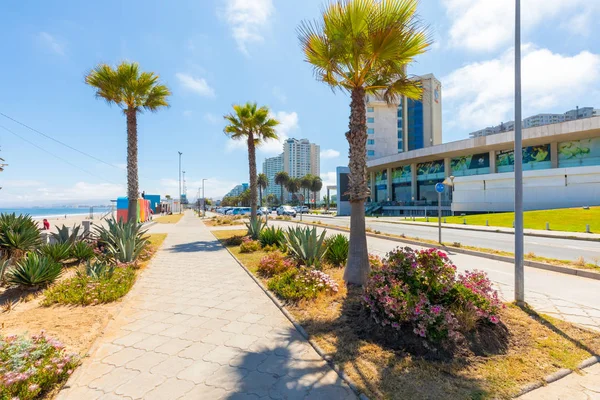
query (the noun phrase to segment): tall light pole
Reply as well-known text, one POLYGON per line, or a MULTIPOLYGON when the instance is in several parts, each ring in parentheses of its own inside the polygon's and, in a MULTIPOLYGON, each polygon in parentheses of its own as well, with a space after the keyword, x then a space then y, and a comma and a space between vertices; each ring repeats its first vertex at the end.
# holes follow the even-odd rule
POLYGON ((515 227, 514 231, 515 239, 515 300, 518 305, 523 305, 525 301, 524 296, 524 250, 523 227, 523 177, 522 160, 523 156, 522 149, 522 114, 521 91, 521 15, 520 0, 516 0, 515 25, 515 117, 514 164, 515 186, 515 227))
POLYGON ((206 207, 205 204, 205 197, 204 186, 204 182, 208 179, 203 178, 202 181, 202 201, 203 219, 205 216, 206 207))
POLYGON ((178 150, 179 158, 179 193, 180 215, 182 212, 182 200, 181 196, 182 192, 181 181, 182 177, 181 162, 181 157, 183 153, 179 151, 178 150))

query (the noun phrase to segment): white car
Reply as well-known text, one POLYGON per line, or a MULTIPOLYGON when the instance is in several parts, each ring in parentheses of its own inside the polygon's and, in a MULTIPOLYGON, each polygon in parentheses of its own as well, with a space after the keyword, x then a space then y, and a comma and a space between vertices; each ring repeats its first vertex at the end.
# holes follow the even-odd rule
POLYGON ((261 216, 270 215, 271 212, 270 211, 267 207, 261 207, 257 210, 257 214, 261 216))
POLYGON ((295 217, 296 215, 296 211, 290 206, 280 206, 277 210, 277 216, 282 215, 295 217))

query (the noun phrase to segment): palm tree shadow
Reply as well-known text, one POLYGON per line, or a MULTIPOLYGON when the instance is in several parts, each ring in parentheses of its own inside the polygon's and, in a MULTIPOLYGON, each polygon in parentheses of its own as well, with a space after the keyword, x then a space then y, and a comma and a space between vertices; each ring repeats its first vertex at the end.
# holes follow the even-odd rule
POLYGON ((231 363, 237 368, 240 380, 235 392, 225 397, 229 399, 249 398, 248 395, 268 398, 289 399, 357 399, 356 395, 333 370, 328 363, 324 361, 295 329, 291 328, 274 339, 277 346, 266 345, 253 351, 245 353, 239 360, 231 363))
POLYGON ((168 249, 169 252, 180 253, 208 252, 218 251, 224 249, 216 239, 211 241, 198 241, 180 244, 175 245, 168 249))

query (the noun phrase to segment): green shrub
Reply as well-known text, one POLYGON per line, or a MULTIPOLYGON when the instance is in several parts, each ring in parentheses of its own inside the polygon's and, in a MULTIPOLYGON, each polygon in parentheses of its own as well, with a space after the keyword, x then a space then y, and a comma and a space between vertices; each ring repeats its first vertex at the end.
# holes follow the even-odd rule
POLYGON ((253 240, 258 240, 260 236, 261 232, 266 225, 266 221, 265 221, 261 218, 255 217, 257 218, 251 219, 248 223, 244 224, 246 225, 248 229, 248 233, 247 235, 253 240))
POLYGON ((26 400, 44 398, 47 393, 67 379, 79 362, 77 355, 73 354, 67 354, 64 349, 64 345, 52 338, 46 336, 42 333, 29 338, 22 336, 0 336, 0 399, 19 399, 26 400))
POLYGON ((243 240, 244 237, 242 236, 241 236, 236 235, 232 236, 223 240, 223 243, 227 246, 238 246, 242 244, 243 240))
POLYGON ((17 263, 14 267, 10 268, 7 274, 7 283, 13 287, 18 286, 36 288, 40 286, 52 283, 62 274, 62 265, 45 256, 42 256, 35 252, 29 252, 27 256, 17 263))
POLYGON ((295 266, 293 262, 285 257, 280 251, 274 251, 267 255, 262 258, 259 263, 258 268, 258 273, 263 276, 270 277, 280 274, 294 267, 295 266))
POLYGON ((93 249, 90 245, 83 241, 80 241, 71 246, 71 256, 79 261, 86 261, 91 259, 95 254, 93 249))
POLYGON ((99 243, 105 247, 109 256, 119 263, 132 263, 136 261, 140 254, 148 244, 148 237, 143 235, 147 232, 141 229, 141 225, 134 221, 123 222, 112 219, 107 221, 108 227, 103 226, 96 229, 99 243))
POLYGON ((260 232, 259 240, 262 247, 273 246, 282 247, 285 242, 285 237, 283 232, 281 228, 272 226, 264 229, 260 232))
POLYGON ((268 252, 272 252, 280 250, 280 248, 275 245, 267 245, 262 248, 263 251, 268 252))
POLYGON ((51 233, 52 237, 56 243, 63 243, 74 244, 78 240, 79 236, 79 232, 81 229, 81 225, 74 224, 72 228, 71 233, 69 233, 69 227, 64 225, 60 228, 57 227, 57 233, 51 233))
POLYGON ((68 259, 71 258, 71 253, 72 251, 70 242, 56 242, 58 243, 48 244, 42 245, 39 249, 40 254, 49 258, 58 263, 59 263, 68 259))
POLYGON ((348 239, 345 235, 341 234, 337 234, 329 237, 325 240, 325 244, 327 247, 327 251, 325 252, 324 259, 329 263, 335 266, 343 266, 346 262, 348 257, 349 243, 348 239))
MULTIPOLYGON (((113 276, 115 270, 115 266, 101 261, 93 261, 95 262, 87 261, 85 269, 85 276, 86 276, 94 280, 109 279, 113 276)), ((79 272, 79 274, 84 275, 79 272)))
POLYGON ((268 289, 272 291, 279 297, 285 300, 294 302, 305 299, 306 300, 313 299, 324 293, 337 293, 339 289, 337 283, 325 273, 317 270, 304 268, 300 270, 296 269, 291 269, 273 277, 268 283, 268 289))
POLYGON ((243 253, 251 253, 260 250, 260 242, 255 240, 250 240, 248 237, 244 238, 241 245, 240 246, 240 252, 243 253))
POLYGON ((72 278, 59 283, 44 291, 45 298, 42 303, 45 307, 54 304, 77 305, 93 305, 114 302, 127 294, 134 284, 136 277, 135 270, 131 267, 124 268, 115 268, 113 274, 105 274, 98 278, 94 278, 85 274, 79 274, 72 278))
POLYGON ((314 226, 313 228, 290 227, 285 234, 287 248, 293 257, 302 265, 309 266, 320 267, 321 260, 327 249, 327 247, 324 242, 326 231, 325 229, 320 235, 317 235, 317 230, 314 226))
POLYGON ((21 215, 17 216, 13 213, 11 214, 0 214, 0 250, 2 251, 4 259, 11 259, 15 260, 21 257, 28 251, 34 250, 41 242, 40 233, 37 225, 29 215, 21 215))

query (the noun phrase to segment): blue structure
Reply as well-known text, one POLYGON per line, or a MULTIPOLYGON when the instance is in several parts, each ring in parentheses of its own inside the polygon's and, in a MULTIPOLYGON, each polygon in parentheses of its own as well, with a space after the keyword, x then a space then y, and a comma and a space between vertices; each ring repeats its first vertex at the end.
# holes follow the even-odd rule
POLYGON ((413 150, 420 149, 424 147, 423 105, 423 101, 408 99, 408 109, 407 111, 408 115, 407 128, 408 150, 413 150))
POLYGON ((145 194, 144 198, 150 201, 150 206, 152 210, 156 215, 157 212, 157 207, 160 203, 160 195, 153 195, 145 194))

